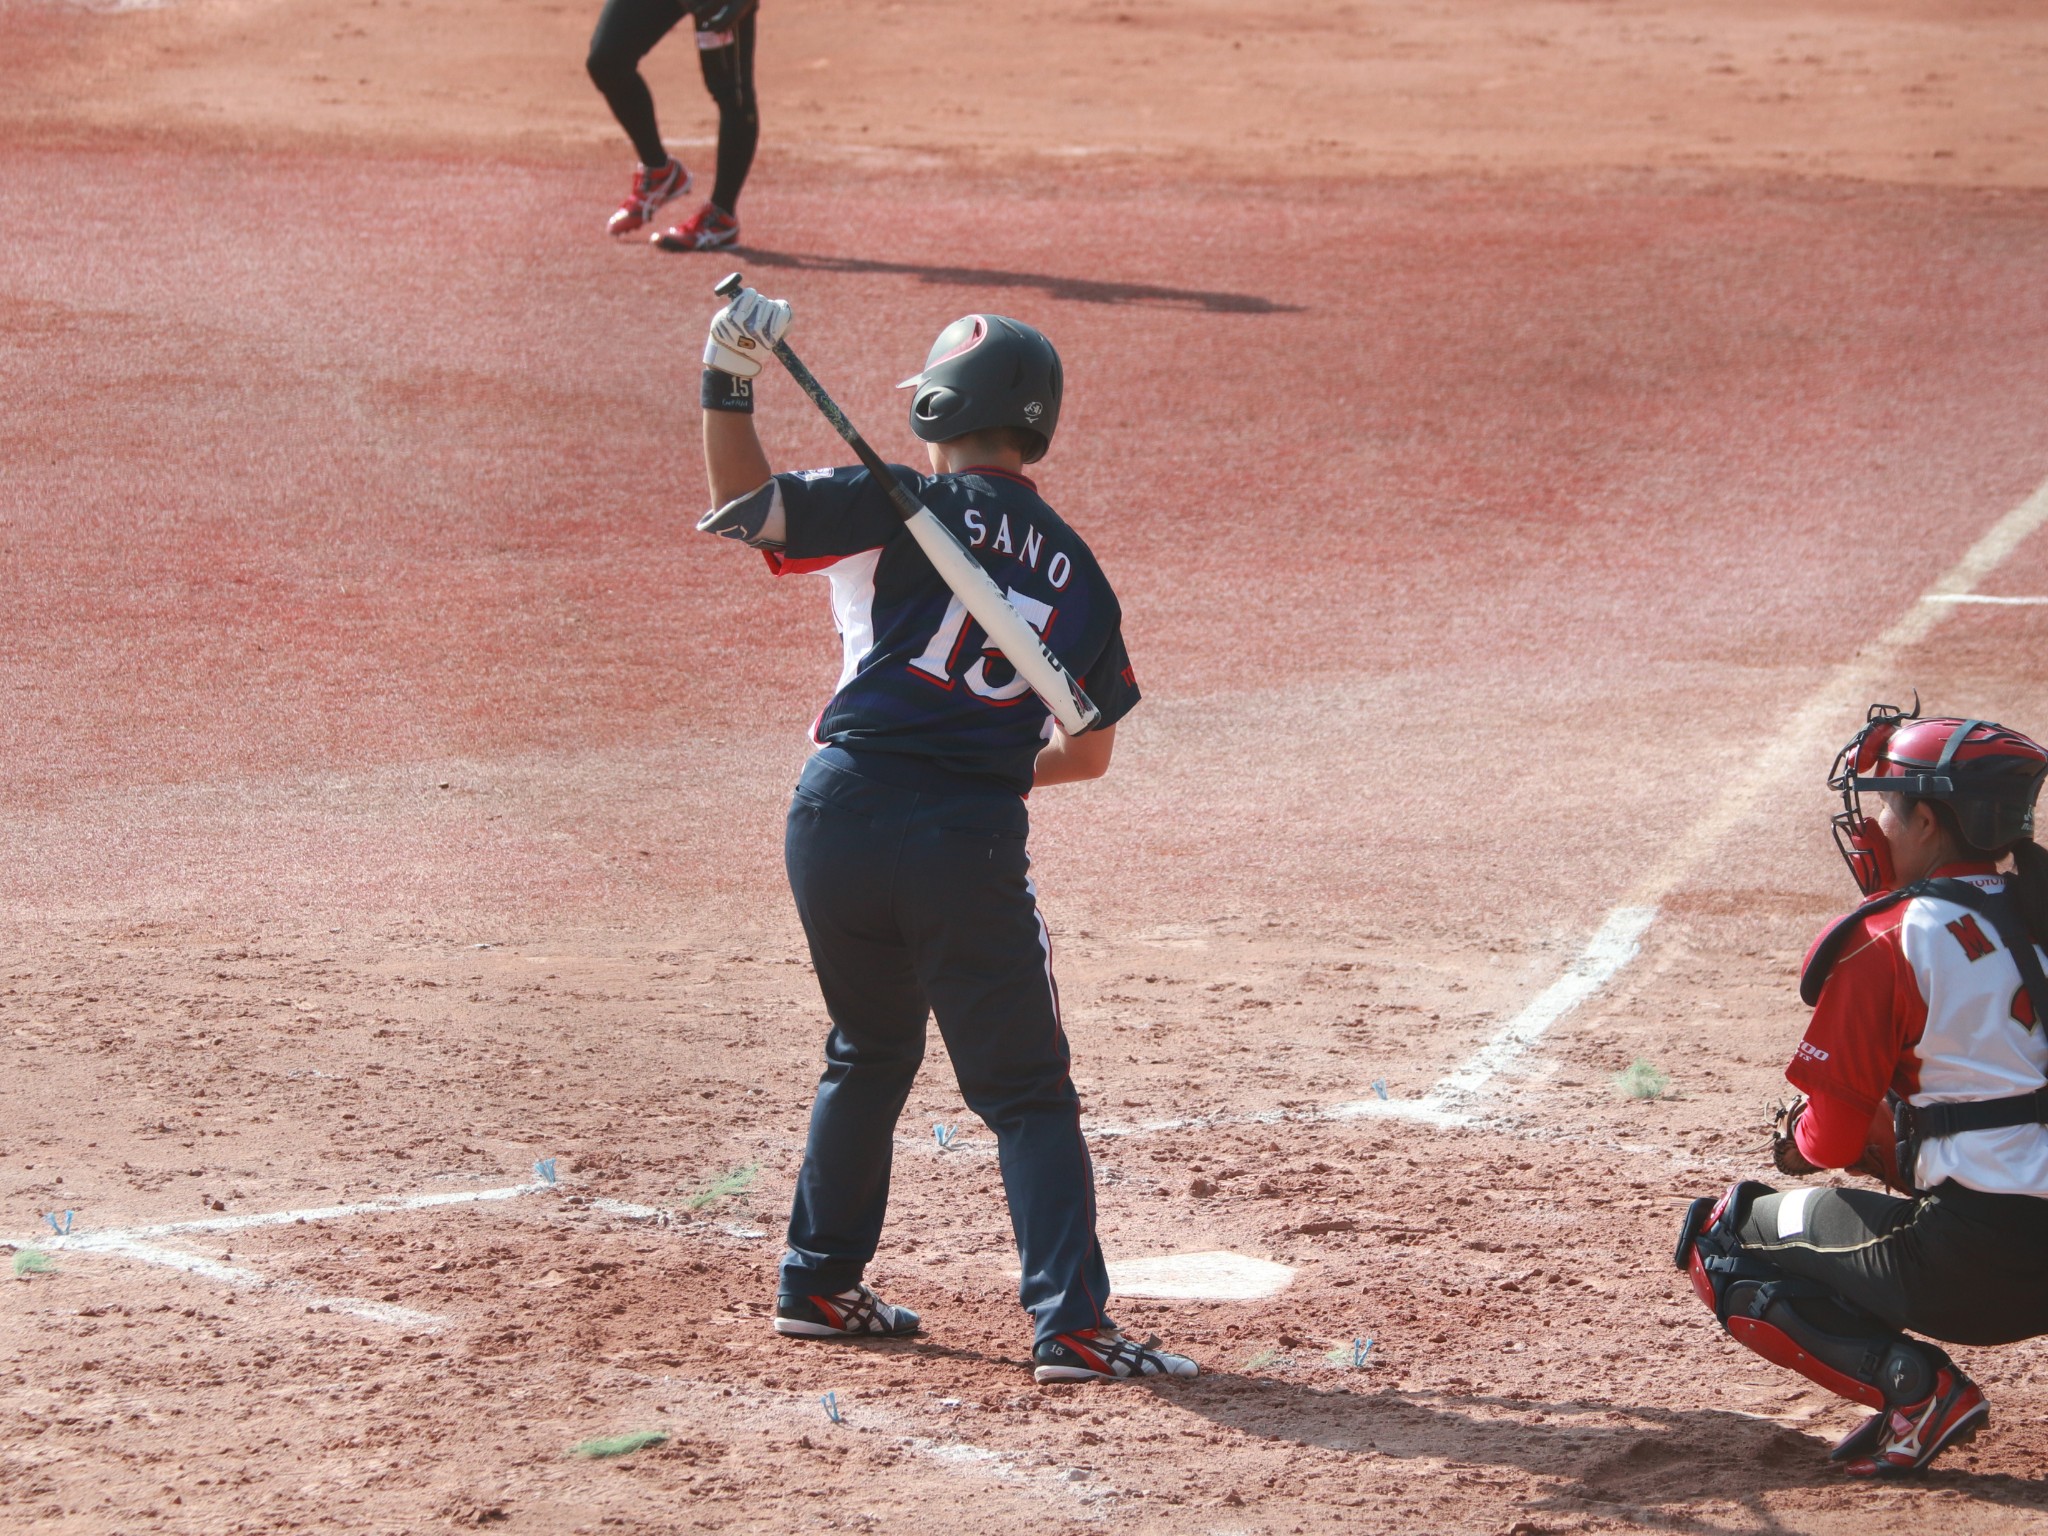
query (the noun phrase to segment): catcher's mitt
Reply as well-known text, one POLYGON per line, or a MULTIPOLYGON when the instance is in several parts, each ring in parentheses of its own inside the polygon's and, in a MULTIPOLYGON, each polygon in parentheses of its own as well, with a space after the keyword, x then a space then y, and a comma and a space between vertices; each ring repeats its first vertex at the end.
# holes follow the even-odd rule
MULTIPOLYGON (((1773 1106, 1769 1149, 1773 1165, 1784 1174, 1803 1176, 1826 1171, 1814 1164, 1799 1150, 1796 1140, 1796 1128, 1809 1103, 1804 1095, 1795 1095, 1791 1100, 1773 1106)), ((1872 1178, 1895 1189, 1900 1188, 1893 1166, 1892 1149, 1888 1138, 1889 1120, 1884 1121, 1885 1138, 1878 1137, 1878 1122, 1873 1120, 1872 1140, 1867 1142, 1861 1156, 1840 1171, 1872 1178)))
POLYGON ((1796 1142, 1796 1125, 1806 1109, 1807 1102, 1803 1095, 1795 1095, 1791 1100, 1774 1105, 1772 1111, 1769 1149, 1772 1162, 1780 1172, 1798 1177, 1822 1171, 1801 1153, 1796 1142))

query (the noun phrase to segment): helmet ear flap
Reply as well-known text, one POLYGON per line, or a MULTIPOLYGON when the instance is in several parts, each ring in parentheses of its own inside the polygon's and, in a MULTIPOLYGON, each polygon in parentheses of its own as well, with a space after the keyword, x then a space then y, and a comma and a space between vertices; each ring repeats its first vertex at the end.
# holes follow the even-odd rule
POLYGON ((913 402, 912 415, 919 422, 938 424, 957 412, 964 403, 964 397, 954 390, 941 386, 927 386, 918 393, 913 402))

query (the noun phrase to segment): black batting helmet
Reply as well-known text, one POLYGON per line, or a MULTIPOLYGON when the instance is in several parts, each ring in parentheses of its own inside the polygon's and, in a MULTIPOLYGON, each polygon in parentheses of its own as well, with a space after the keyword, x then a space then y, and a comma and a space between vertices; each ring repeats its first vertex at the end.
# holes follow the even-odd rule
POLYGON ((1043 457, 1056 427, 1062 396, 1062 367, 1052 343, 1034 327, 1002 316, 975 314, 958 319, 941 332, 930 351, 924 369, 897 387, 914 389, 909 421, 916 436, 928 442, 941 442, 970 433, 1002 427, 1015 428, 1036 439, 1035 448, 1024 455, 1027 463, 1043 457))

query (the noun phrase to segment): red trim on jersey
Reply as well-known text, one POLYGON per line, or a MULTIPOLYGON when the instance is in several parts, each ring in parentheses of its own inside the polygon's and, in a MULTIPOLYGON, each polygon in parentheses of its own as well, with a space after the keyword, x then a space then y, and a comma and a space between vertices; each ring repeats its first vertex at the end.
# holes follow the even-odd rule
MULTIPOLYGON (((850 554, 793 559, 771 550, 762 550, 762 555, 772 575, 779 576, 789 574, 804 574, 822 571, 854 556, 850 554)), ((856 554, 869 552, 857 550, 856 554)))
POLYGON ((1035 492, 1037 488, 1035 480, 1021 473, 990 465, 973 465, 961 469, 947 472, 952 475, 981 474, 992 474, 1018 482, 1035 492))

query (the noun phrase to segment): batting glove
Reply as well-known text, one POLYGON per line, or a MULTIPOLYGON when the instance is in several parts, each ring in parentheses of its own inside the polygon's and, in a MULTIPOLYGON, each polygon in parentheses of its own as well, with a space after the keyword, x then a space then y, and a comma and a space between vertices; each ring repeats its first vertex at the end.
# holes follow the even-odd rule
POLYGON ((787 301, 766 298, 751 288, 743 288, 728 306, 718 312, 712 320, 703 359, 705 366, 737 377, 751 378, 758 374, 767 355, 788 329, 793 313, 787 301))

